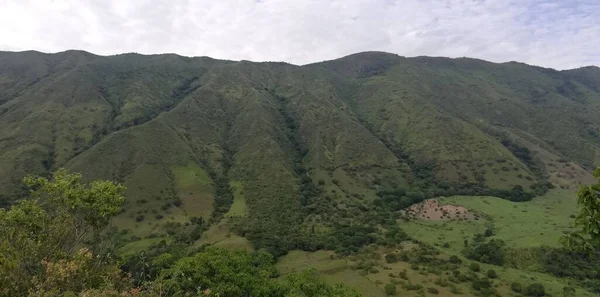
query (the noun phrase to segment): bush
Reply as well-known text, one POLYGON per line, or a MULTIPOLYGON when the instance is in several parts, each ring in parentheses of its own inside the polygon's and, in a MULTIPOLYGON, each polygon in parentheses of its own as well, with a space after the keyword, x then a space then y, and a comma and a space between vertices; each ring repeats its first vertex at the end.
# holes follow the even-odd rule
POLYGON ((450 255, 449 262, 454 264, 458 264, 462 263, 462 261, 458 256, 454 255, 452 255, 451 257, 450 255))
POLYGON ((484 237, 489 237, 493 235, 493 230, 489 228, 487 228, 484 233, 484 237))
POLYGON ((477 290, 477 291, 485 289, 489 289, 491 286, 491 284, 489 280, 484 278, 485 279, 477 279, 473 281, 472 285, 473 289, 477 290))
POLYGON ((145 218, 145 216, 141 214, 136 217, 136 222, 140 222, 144 220, 145 218))
POLYGON ((422 289, 424 287, 420 284, 413 284, 409 283, 404 286, 406 290, 413 291, 417 291, 422 289))
POLYGON ((398 260, 395 253, 385 254, 385 259, 387 263, 394 263, 398 261, 398 260))
POLYGON ((545 296, 545 289, 543 285, 539 283, 535 283, 530 285, 524 290, 524 294, 528 296, 534 296, 536 297, 545 296))
POLYGON ((391 296, 396 294, 396 285, 394 284, 388 283, 390 284, 386 284, 384 290, 385 288, 385 291, 386 295, 391 296))
POLYGON ((575 296, 576 290, 575 292, 575 288, 569 286, 565 286, 563 289, 563 295, 566 296, 575 296))
POLYGON ((437 295, 438 293, 439 295, 439 293, 438 289, 437 289, 433 287, 430 287, 427 289, 429 293, 437 295))
POLYGON ((497 273, 493 270, 491 269, 487 271, 487 277, 493 279, 497 277, 497 273))
POLYGON ((480 271, 480 265, 477 263, 471 263, 469 266, 469 268, 471 271, 478 272, 480 271))
POLYGON ((513 292, 520 293, 522 292, 522 286, 521 284, 517 282, 513 282, 511 285, 511 289, 513 292))

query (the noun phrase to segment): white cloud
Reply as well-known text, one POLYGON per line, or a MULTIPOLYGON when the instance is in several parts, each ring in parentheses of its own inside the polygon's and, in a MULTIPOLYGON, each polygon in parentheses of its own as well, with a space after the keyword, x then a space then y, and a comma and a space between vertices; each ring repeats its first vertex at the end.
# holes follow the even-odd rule
POLYGON ((0 0, 0 50, 35 50, 54 52, 69 49, 81 49, 100 54, 113 54, 125 52, 156 53, 171 52, 189 56, 209 56, 222 59, 265 61, 280 60, 301 64, 330 59, 361 51, 375 50, 391 52, 406 56, 428 55, 457 57, 466 56, 501 62, 515 60, 538 65, 562 69, 600 63, 600 2, 596 0, 330 0, 196 0, 141 0, 133 1, 111 0, 0 0))

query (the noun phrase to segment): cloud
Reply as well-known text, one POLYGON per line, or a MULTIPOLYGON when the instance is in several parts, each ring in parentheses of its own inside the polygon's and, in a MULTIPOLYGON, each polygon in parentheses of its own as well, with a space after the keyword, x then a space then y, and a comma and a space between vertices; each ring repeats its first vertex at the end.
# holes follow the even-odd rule
POLYGON ((173 0, 169 1, 149 0, 126 1, 112 0, 0 0, 0 50, 37 50, 53 52, 69 49, 81 49, 100 54, 113 54, 126 52, 153 53, 170 52, 188 56, 209 56, 222 59, 264 61, 285 61, 297 64, 302 64, 336 58, 361 51, 378 50, 409 56, 425 55, 458 57, 465 56, 500 62, 513 60, 561 69, 600 64, 600 1, 594 0, 326 0, 173 0))

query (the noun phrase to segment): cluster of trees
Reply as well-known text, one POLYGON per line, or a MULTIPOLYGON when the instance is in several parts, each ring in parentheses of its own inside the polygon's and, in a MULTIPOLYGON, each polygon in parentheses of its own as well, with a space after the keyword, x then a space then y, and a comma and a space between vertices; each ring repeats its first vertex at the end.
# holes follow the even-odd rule
MULTIPOLYGON (((323 296, 327 297, 358 296, 356 292, 341 286, 330 286, 320 280, 314 271, 306 271, 279 279, 273 256, 265 252, 250 253, 206 247, 192 252, 184 242, 169 244, 162 242, 152 247, 148 253, 142 253, 131 256, 120 267, 118 259, 114 258, 114 247, 109 237, 114 234, 103 232, 111 218, 119 212, 124 202, 123 187, 110 181, 97 181, 87 184, 81 183, 81 175, 69 173, 61 169, 54 173, 51 179, 36 177, 26 178, 25 182, 31 190, 30 196, 7 209, 0 209, 0 296, 196 296, 323 296)), ((196 219, 194 223, 201 225, 204 221, 196 219)))
POLYGON ((471 244, 465 247, 464 251, 464 255, 468 258, 474 260, 484 263, 492 264, 497 265, 503 265, 505 261, 505 254, 504 250, 505 246, 505 242, 499 239, 491 239, 487 240, 482 236, 475 236, 471 244))
POLYGON ((511 190, 499 189, 490 189, 481 184, 475 183, 460 183, 452 184, 445 182, 441 182, 436 185, 426 190, 416 188, 408 190, 400 188, 388 189, 382 189, 376 192, 379 199, 374 201, 375 206, 393 211, 396 211, 410 207, 412 205, 434 197, 460 195, 473 196, 471 195, 488 196, 493 196, 517 202, 528 201, 539 195, 543 195, 550 189, 555 188, 550 182, 542 182, 531 185, 529 192, 520 185, 515 185, 511 190))
POLYGON ((532 172, 538 176, 542 175, 543 171, 535 161, 529 149, 514 142, 508 139, 503 139, 501 142, 511 153, 526 165, 532 172))

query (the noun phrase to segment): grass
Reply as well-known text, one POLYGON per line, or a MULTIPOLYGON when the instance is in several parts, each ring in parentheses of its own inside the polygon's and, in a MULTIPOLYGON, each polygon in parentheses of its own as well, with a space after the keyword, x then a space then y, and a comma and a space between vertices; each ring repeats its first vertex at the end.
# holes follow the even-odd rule
MULTIPOLYGON (((302 251, 292 251, 280 259, 276 265, 282 276, 308 269, 315 269, 327 281, 333 284, 340 283, 353 288, 366 297, 381 297, 385 296, 383 288, 387 284, 393 281, 405 281, 415 284, 421 284, 425 290, 430 287, 436 288, 439 292, 438 296, 478 296, 471 288, 470 282, 453 283, 461 293, 457 295, 450 292, 450 287, 440 286, 434 282, 439 279, 448 279, 451 271, 436 271, 434 267, 428 267, 420 264, 414 265, 408 262, 384 263, 382 255, 387 251, 380 247, 375 253, 370 253, 349 257, 332 257, 333 252, 329 251, 306 252, 302 251), (361 259, 377 263, 374 270, 367 272, 360 270, 356 270, 351 267, 361 259), (407 277, 406 281, 398 277, 398 273, 406 271, 407 277)), ((553 296, 562 296, 562 288, 568 285, 568 281, 545 274, 502 267, 480 263, 481 271, 477 275, 482 278, 487 270, 492 269, 497 272, 498 278, 492 281, 500 296, 519 296, 510 290, 511 283, 518 282, 525 286, 537 282, 543 284, 547 293, 553 296)), ((419 291, 406 290, 398 283, 396 296, 421 296, 419 291)), ((464 275, 468 270, 469 261, 464 260, 459 269, 464 275)), ((577 296, 593 296, 595 295, 581 289, 577 288, 577 296)), ((443 253, 438 257, 447 258, 448 254, 443 253)))
POLYGON ((227 217, 246 216, 246 200, 244 196, 243 189, 243 185, 241 181, 231 181, 230 184, 233 190, 234 199, 230 209, 225 216, 227 217))
POLYGON ((301 251, 291 251, 285 256, 279 259, 276 265, 279 271, 284 275, 301 271, 307 269, 316 269, 321 276, 328 282, 332 284, 342 283, 356 290, 366 297, 381 297, 385 296, 384 291, 373 282, 365 277, 360 275, 358 271, 350 269, 348 259, 331 259, 330 256, 334 253, 329 251, 319 251, 312 253, 301 251))
POLYGON ((245 238, 235 234, 230 230, 229 223, 230 225, 229 218, 223 218, 219 223, 211 225, 208 230, 204 232, 199 240, 195 242, 194 246, 199 247, 205 244, 210 244, 219 247, 234 249, 243 249, 249 251, 255 250, 254 249, 253 245, 245 238))
POLYGON ((129 243, 122 247, 118 251, 119 255, 124 257, 148 250, 151 245, 158 243, 164 239, 168 244, 172 239, 168 237, 155 237, 153 238, 147 238, 136 241, 129 243))
POLYGON ((182 200, 183 204, 182 208, 187 216, 200 216, 206 219, 209 218, 213 211, 213 206, 214 198, 213 193, 214 191, 211 178, 208 175, 201 167, 194 163, 190 163, 185 166, 176 166, 172 168, 178 197, 182 200))
POLYGON ((544 196, 535 198, 531 201, 525 202, 513 202, 494 197, 474 197, 458 196, 440 199, 440 203, 464 206, 474 212, 484 214, 478 221, 413 221, 402 224, 403 229, 411 235, 427 243, 439 245, 449 243, 451 251, 458 252, 462 249, 464 240, 471 240, 474 234, 481 233, 488 227, 493 226, 495 237, 504 240, 508 245, 518 248, 534 247, 543 245, 552 246, 558 246, 563 232, 569 230, 573 219, 568 216, 577 213, 577 206, 574 193, 563 190, 553 190, 544 196))

